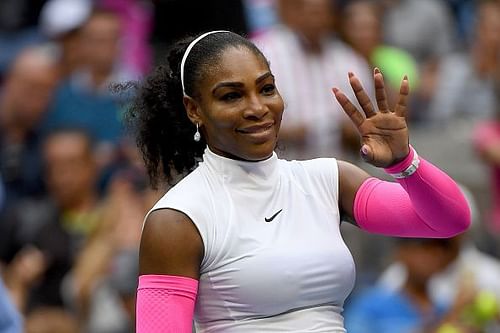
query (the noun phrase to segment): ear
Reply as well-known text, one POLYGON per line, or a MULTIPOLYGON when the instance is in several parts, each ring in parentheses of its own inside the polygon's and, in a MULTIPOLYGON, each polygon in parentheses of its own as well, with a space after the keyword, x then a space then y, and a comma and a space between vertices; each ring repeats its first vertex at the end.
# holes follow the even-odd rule
POLYGON ((202 120, 201 113, 201 109, 199 103, 191 97, 187 96, 183 96, 183 103, 188 117, 191 121, 193 124, 197 124, 201 126, 203 122, 202 120))

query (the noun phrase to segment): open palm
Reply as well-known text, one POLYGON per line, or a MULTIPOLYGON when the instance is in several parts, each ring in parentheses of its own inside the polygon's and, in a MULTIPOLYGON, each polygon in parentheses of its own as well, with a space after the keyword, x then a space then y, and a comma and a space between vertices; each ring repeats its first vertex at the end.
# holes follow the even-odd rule
POLYGON ((361 137, 361 153, 364 160, 369 163, 377 167, 388 167, 400 161, 406 157, 409 152, 409 143, 408 130, 405 118, 407 107, 407 102, 409 91, 409 84, 406 75, 400 86, 399 100, 393 111, 389 109, 382 72, 376 68, 374 71, 374 80, 377 106, 379 111, 377 112, 372 102, 358 79, 353 73, 349 73, 349 82, 361 107, 363 112, 359 111, 357 107, 353 104, 341 90, 333 87, 333 91, 337 100, 356 127, 361 137))

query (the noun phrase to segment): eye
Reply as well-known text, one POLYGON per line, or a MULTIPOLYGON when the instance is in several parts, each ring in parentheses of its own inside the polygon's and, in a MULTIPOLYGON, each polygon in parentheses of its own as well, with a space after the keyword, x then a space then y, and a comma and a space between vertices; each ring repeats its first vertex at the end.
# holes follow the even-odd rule
POLYGON ((226 101, 228 102, 236 100, 241 97, 241 94, 237 92, 230 92, 226 94, 225 94, 220 98, 222 101, 226 101))
POLYGON ((273 95, 276 90, 276 88, 274 84, 266 84, 261 90, 263 94, 268 95, 273 95))

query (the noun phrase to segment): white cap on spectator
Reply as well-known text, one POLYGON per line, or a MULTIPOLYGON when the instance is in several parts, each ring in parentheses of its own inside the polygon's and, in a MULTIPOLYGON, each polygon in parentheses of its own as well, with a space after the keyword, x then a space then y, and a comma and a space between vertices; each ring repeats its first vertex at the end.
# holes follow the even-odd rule
POLYGON ((82 26, 84 22, 88 19, 92 9, 92 4, 90 0, 49 0, 43 7, 40 16, 40 27, 43 33, 50 38, 56 38, 82 26))

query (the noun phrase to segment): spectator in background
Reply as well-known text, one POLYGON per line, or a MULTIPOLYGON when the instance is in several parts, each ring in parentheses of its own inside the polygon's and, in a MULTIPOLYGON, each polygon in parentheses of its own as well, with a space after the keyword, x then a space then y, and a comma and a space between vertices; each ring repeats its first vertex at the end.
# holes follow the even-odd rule
POLYGON ((243 3, 245 11, 245 15, 248 27, 250 37, 255 38, 262 33, 273 27, 274 25, 278 24, 278 19, 276 11, 276 6, 277 0, 244 0, 243 3))
POLYGON ((102 215, 102 210, 96 190, 97 168, 91 140, 85 133, 79 130, 66 129, 51 133, 43 143, 43 154, 47 185, 49 193, 47 197, 36 200, 32 199, 21 201, 3 217, 0 226, 0 260, 5 266, 5 281, 10 290, 19 295, 17 303, 21 309, 30 311, 40 306, 63 306, 63 301, 60 290, 63 278, 70 269, 86 238, 99 223, 102 215))
POLYGON ((35 47, 24 50, 17 58, 8 72, 0 94, 0 172, 5 189, 7 204, 23 197, 43 194, 43 188, 41 164, 39 153, 40 133, 40 123, 46 112, 58 79, 55 56, 46 48, 40 47, 35 47))
POLYGON ((383 16, 382 8, 379 3, 372 0, 354 0, 346 2, 342 8, 340 19, 340 25, 341 35, 346 42, 373 67, 378 67, 383 73, 387 84, 388 96, 390 103, 395 103, 399 90, 399 82, 406 74, 410 80, 413 93, 418 89, 418 65, 412 55, 400 48, 389 46, 383 42, 381 17, 383 16))
POLYGON ((0 212, 1 212, 4 206, 5 202, 5 191, 2 178, 0 173, 0 212))
POLYGON ((147 210, 147 203, 144 196, 145 188, 137 188, 134 180, 123 174, 117 174, 111 183, 104 204, 104 212, 102 221, 91 235, 83 248, 67 281, 66 291, 68 299, 72 299, 83 323, 85 323, 86 331, 94 333, 115 333, 132 332, 135 325, 135 294, 137 285, 138 265, 138 251, 143 217, 147 210))
POLYGON ((444 315, 446 309, 444 305, 435 302, 429 294, 427 288, 431 277, 446 266, 446 249, 449 242, 445 239, 400 239, 396 250, 395 256, 407 272, 400 289, 380 287, 372 287, 363 291, 346 307, 345 316, 347 332, 352 333, 380 332, 389 333, 405 333, 420 332, 426 327, 437 324, 444 315))
MULTIPOLYGON (((474 129, 473 136, 473 144, 480 158, 490 169, 490 197, 490 205, 486 220, 488 229, 496 235, 500 235, 500 63, 497 59, 496 69, 492 67, 491 80, 494 96, 494 116, 489 120, 478 123, 474 129)), ((496 8, 499 10, 500 3, 496 8)), ((500 51, 500 40, 498 43, 500 51)))
POLYGON ((455 37, 454 22, 450 10, 444 2, 432 0, 383 0, 384 8, 384 38, 389 45, 399 47, 406 50, 422 65, 440 58, 454 50, 455 37))
POLYGON ((120 53, 119 45, 121 33, 121 24, 118 16, 113 12, 96 8, 81 28, 80 33, 80 46, 81 56, 84 62, 80 68, 72 73, 58 88, 54 100, 45 120, 44 127, 46 131, 63 126, 74 126, 85 129, 95 139, 100 167, 110 165, 115 157, 116 148, 119 144, 123 135, 120 104, 118 97, 111 94, 110 85, 117 82, 132 79, 132 77, 117 67, 120 53))
POLYGON ((78 323, 74 316, 69 311, 58 308, 42 307, 34 311, 26 318, 25 325, 25 333, 75 333, 80 332, 78 323))
MULTIPOLYGON (((500 310, 498 306, 500 302, 500 283, 497 278, 500 274, 500 261, 496 258, 492 257, 481 252, 469 241, 464 241, 466 235, 460 235, 447 240, 445 264, 440 271, 433 275, 428 282, 428 293, 430 301, 436 304, 440 304, 446 310, 443 316, 433 325, 435 329, 451 325, 462 328, 467 330, 455 330, 452 332, 490 332, 484 330, 486 325, 500 325, 500 310)), ((393 263, 382 275, 380 287, 393 293, 397 293, 405 290, 404 279, 412 275, 404 261, 400 260, 396 263, 393 263)), ((429 332, 449 332, 445 330, 429 330, 429 332)))
POLYGON ((442 58, 450 53, 455 49, 456 39, 455 23, 450 9, 444 1, 428 0, 384 0, 384 23, 384 39, 388 45, 402 48, 411 54, 419 65, 419 88, 414 95, 412 121, 417 122, 422 122, 426 120, 426 112, 429 107, 429 101, 438 89, 437 82, 439 78, 438 67, 442 58))
POLYGON ((13 61, 21 51, 25 48, 42 41, 43 39, 41 35, 37 30, 38 16, 40 11, 46 0, 2 0, 0 3, 0 82, 13 61))
MULTIPOLYGON (((269 60, 277 79, 277 86, 287 102, 280 131, 280 141, 283 154, 288 158, 306 158, 322 156, 343 156, 342 137, 344 129, 350 129, 349 133, 354 133, 350 124, 338 104, 332 103, 331 91, 326 87, 337 86, 348 94, 352 91, 348 84, 347 72, 356 72, 363 82, 369 82, 370 72, 367 63, 348 46, 334 37, 335 6, 331 0, 282 0, 277 3, 282 24, 258 36, 254 41, 258 45, 269 60)), ((372 86, 367 86, 367 90, 372 95, 372 86)), ((359 142, 358 137, 354 135, 356 142, 359 142)))
POLYGON ((462 47, 466 47, 469 43, 473 35, 473 27, 476 13, 477 1, 475 0, 445 0, 454 16, 456 24, 456 29, 459 40, 462 47))
POLYGON ((144 75, 150 70, 152 59, 152 52, 150 44, 149 44, 153 26, 153 5, 151 0, 144 0, 140 1, 132 0, 98 0, 97 3, 102 7, 115 12, 120 18, 122 28, 121 35, 121 50, 120 63, 132 73, 135 75, 144 75))
MULTIPOLYGON (((429 284, 430 296, 434 302, 450 307, 454 302, 460 290, 460 286, 467 284, 471 285, 475 291, 487 291, 492 293, 500 300, 500 282, 497 277, 500 276, 500 262, 499 260, 480 251, 477 248, 466 235, 461 235, 447 240, 447 266, 432 278, 429 284)), ((405 277, 409 274, 408 270, 404 267, 404 263, 397 262, 390 265, 383 273, 380 280, 380 285, 391 290, 399 290, 403 287, 405 277)))
POLYGON ((59 54, 59 70, 62 78, 65 78, 81 66, 84 57, 81 53, 80 29, 89 17, 92 7, 92 0, 50 0, 46 2, 41 11, 39 21, 39 28, 44 36, 50 41, 52 41, 59 54))
POLYGON ((468 53, 456 53, 443 58, 439 65, 438 76, 439 80, 430 103, 428 119, 442 126, 458 116, 474 121, 488 119, 494 116, 496 106, 495 93, 495 81, 500 79, 500 3, 492 1, 481 1, 478 5, 476 21, 473 40, 468 53))
MULTIPOLYGON (((442 269, 429 280, 428 287, 429 295, 434 303, 443 305, 447 310, 446 316, 442 319, 442 323, 483 325, 495 318, 489 317, 493 313, 486 313, 495 309, 490 305, 500 304, 500 263, 498 259, 479 250, 472 241, 470 232, 453 237, 447 240, 445 264, 442 269), (482 300, 488 299, 481 313, 474 308, 482 300)), ((410 273, 401 261, 395 260, 381 275, 378 286, 396 292, 404 288, 404 281, 410 273)), ((462 188, 471 207, 473 226, 479 227, 477 205, 468 189, 462 188)), ((458 331, 462 332, 477 332, 475 331, 458 331)))
POLYGON ((0 332, 5 333, 20 333, 22 330, 22 321, 19 313, 12 302, 9 294, 3 283, 0 277, 0 332))

